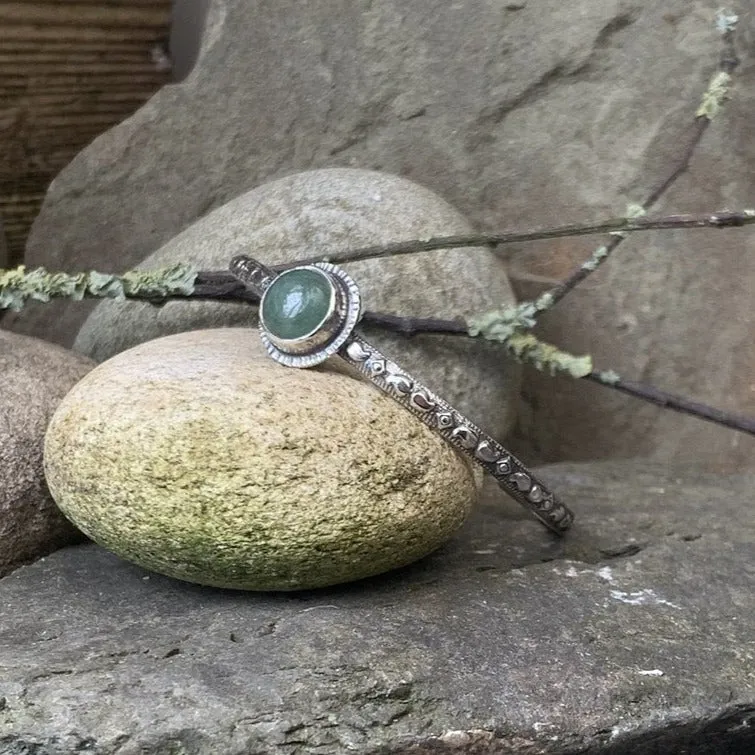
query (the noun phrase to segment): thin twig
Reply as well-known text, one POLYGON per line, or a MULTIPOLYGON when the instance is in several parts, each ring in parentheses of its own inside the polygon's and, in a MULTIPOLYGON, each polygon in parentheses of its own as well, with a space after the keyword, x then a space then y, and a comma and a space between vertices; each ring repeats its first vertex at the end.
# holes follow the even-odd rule
MULTIPOLYGON (((736 431, 755 436, 755 418, 718 409, 682 396, 664 391, 652 385, 625 379, 611 371, 593 371, 580 378, 604 386, 658 406, 701 419, 736 431)), ((363 322, 407 337, 419 335, 450 335, 470 337, 469 324, 460 318, 449 320, 438 318, 419 318, 367 311, 363 317, 363 322)), ((225 287, 229 284, 224 273, 200 273, 198 279, 208 280, 212 277, 217 277, 221 286, 225 287)), ((249 301, 257 300, 254 295, 245 290, 245 299, 249 301)), ((204 295, 210 294, 209 298, 217 298, 208 289, 204 295)), ((528 354, 521 354, 521 358, 528 359, 528 354)))
POLYGON ((186 298, 199 299, 243 301, 247 301, 251 303, 258 303, 260 298, 235 276, 228 271, 199 271, 196 275, 193 292, 186 298))
MULTIPOLYGON (((27 299, 46 301, 53 298, 67 298, 75 300, 86 298, 128 298, 158 302, 170 298, 184 298, 252 301, 249 292, 228 271, 201 271, 196 273, 183 265, 156 271, 131 271, 119 276, 96 272, 80 273, 49 273, 41 268, 27 271, 22 268, 8 270, 0 269, 0 310, 20 308, 27 299), (188 283, 187 273, 195 275, 193 290, 182 294, 188 283)), ((445 248, 502 244, 523 241, 605 233, 624 233, 664 229, 668 230, 741 227, 755 224, 755 209, 744 209, 736 212, 727 211, 696 214, 678 214, 655 217, 630 217, 609 219, 590 224, 572 224, 554 228, 489 235, 467 235, 408 241, 333 254, 328 259, 339 262, 416 253, 445 248)), ((321 256, 273 266, 278 270, 319 261, 321 256)))
MULTIPOLYGON (((612 371, 593 371, 580 378, 603 386, 655 405, 704 420, 746 434, 755 436, 755 417, 725 411, 679 395, 667 392, 652 385, 623 378, 612 371)), ((379 313, 365 313, 365 322, 369 322, 390 331, 406 336, 413 336, 421 334, 469 336, 467 324, 462 320, 450 320, 404 317, 379 313)))
MULTIPOLYGON (((468 335, 469 325, 461 318, 450 320, 435 318, 417 318, 367 310, 362 314, 362 323, 410 337, 420 334, 447 335, 468 335)), ((229 300, 244 301, 254 304, 259 304, 259 297, 234 276, 229 273, 209 271, 200 271, 197 275, 194 293, 187 296, 170 298, 180 298, 210 300, 229 300)))
MULTIPOLYGON (((750 435, 755 436, 755 417, 725 411, 679 395, 667 392, 652 385, 626 379, 611 371, 592 371, 581 378, 670 410, 688 415, 750 435)), ((405 336, 412 336, 421 334, 469 336, 467 324, 462 320, 450 320, 404 317, 379 313, 365 313, 365 321, 405 336)))
MULTIPOLYGON (((27 298, 49 299, 54 298, 101 298, 119 292, 118 297, 146 301, 154 305, 161 305, 170 300, 194 300, 237 301, 252 304, 258 303, 258 298, 228 271, 202 271, 192 274, 194 285, 187 288, 187 269, 168 269, 171 293, 164 294, 168 282, 154 270, 131 279, 130 286, 125 286, 123 277, 94 274, 96 280, 106 281, 106 285, 94 288, 90 285, 80 286, 71 294, 72 281, 77 281, 80 277, 91 278, 93 274, 47 274, 41 270, 30 271, 26 277, 18 271, 0 271, 0 300, 4 295, 9 302, 20 301, 22 305, 27 298), (4 277, 16 281, 21 277, 27 284, 31 279, 45 284, 33 296, 28 290, 4 289, 2 283, 4 277), (156 286, 145 285, 145 278, 160 281, 156 286), (51 290, 48 277, 57 281, 61 284, 51 290)), ((626 380, 610 372, 591 372, 581 377, 643 400, 716 423, 755 436, 755 419, 725 412, 661 390, 649 385, 626 380)), ((470 337, 471 324, 462 319, 418 318, 368 311, 363 318, 364 323, 406 336, 413 336, 421 334, 470 337)), ((534 355, 523 350, 519 356, 526 362, 534 355)))
POLYGON ((379 312, 368 311, 364 312, 362 319, 363 323, 409 337, 422 334, 445 335, 469 335, 467 322, 460 318, 449 320, 434 318, 415 318, 379 312))
POLYGON ((656 230, 715 228, 719 229, 745 226, 755 224, 755 208, 735 212, 726 211, 702 214, 682 214, 654 217, 639 217, 635 218, 619 217, 593 223, 580 223, 548 228, 543 228, 499 234, 472 234, 429 238, 425 240, 413 240, 384 245, 378 245, 300 259, 277 268, 288 268, 323 261, 340 264, 368 259, 382 258, 414 254, 449 248, 483 246, 495 246, 515 243, 611 233, 626 233, 656 230))
MULTIPOLYGON (((363 313, 361 322, 365 324, 409 337, 421 334, 444 335, 468 335, 469 325, 461 318, 450 320, 439 318, 417 318, 367 310, 363 313)), ((197 275, 194 293, 186 296, 172 296, 171 299, 180 298, 195 300, 228 300, 243 301, 253 304, 259 304, 259 297, 234 276, 229 273, 210 271, 200 271, 197 275)))
POLYGON ((647 384, 624 379, 612 372, 593 372, 582 378, 606 386, 664 408, 696 417, 747 434, 755 436, 755 418, 740 414, 728 412, 691 400, 679 395, 666 392, 647 384))
MULTIPOLYGON (((722 410, 682 396, 664 391, 650 384, 625 379, 611 371, 593 371, 580 378, 623 393, 652 404, 723 426, 736 431, 755 436, 755 418, 722 410)), ((363 323, 408 337, 420 335, 448 335, 470 337, 469 325, 464 319, 420 318, 378 312, 366 311, 362 319, 363 323)), ((251 302, 257 300, 256 296, 249 293, 247 288, 244 298, 251 302)), ((528 360, 528 354, 519 354, 521 359, 528 360)), ((222 281, 223 286, 227 285, 227 281, 222 281)), ((222 280, 225 274, 218 275, 222 280)), ((220 298, 212 295, 207 298, 220 298)), ((199 276, 207 276, 205 272, 199 276)))
MULTIPOLYGON (((679 395, 670 393, 649 384, 625 379, 611 371, 593 371, 580 378, 623 393, 652 404, 723 426, 736 431, 755 436, 755 417, 725 411, 679 395)), ((395 316, 387 316, 380 313, 365 313, 365 322, 374 317, 373 323, 383 328, 407 336, 422 334, 445 335, 468 335, 466 322, 455 320, 425 319, 395 316)))
MULTIPOLYGON (((717 15, 717 27, 722 37, 722 50, 718 65, 718 73, 711 81, 695 114, 695 119, 685 140, 685 145, 678 160, 668 175, 661 179, 649 192, 641 205, 630 206, 629 216, 641 217, 654 206, 688 169, 693 155, 715 116, 728 96, 728 88, 732 73, 739 63, 735 50, 734 31, 737 21, 737 15, 720 9, 717 15)), ((533 316, 536 320, 538 315, 552 308, 601 266, 623 242, 627 235, 623 232, 614 232, 611 238, 602 246, 595 250, 591 256, 558 285, 541 295, 535 303, 536 312, 533 316)))
POLYGON ((534 302, 534 308, 533 319, 537 319, 538 315, 552 308, 583 281, 599 268, 611 255, 624 239, 623 235, 615 235, 603 245, 595 250, 588 259, 573 271, 570 275, 557 285, 541 294, 534 302))

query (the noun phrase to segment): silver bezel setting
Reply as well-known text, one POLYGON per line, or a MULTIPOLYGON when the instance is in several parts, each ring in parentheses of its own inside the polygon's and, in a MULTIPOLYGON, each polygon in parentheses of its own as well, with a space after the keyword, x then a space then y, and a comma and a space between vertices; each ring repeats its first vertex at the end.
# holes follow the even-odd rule
POLYGON ((336 353, 347 340, 358 323, 362 313, 361 296, 358 286, 350 276, 342 269, 329 263, 317 263, 290 269, 290 270, 313 269, 325 274, 333 288, 332 308, 325 322, 319 327, 306 336, 293 340, 278 339, 267 330, 261 316, 259 328, 261 339, 269 355, 277 362, 287 367, 306 368, 320 364, 336 353))

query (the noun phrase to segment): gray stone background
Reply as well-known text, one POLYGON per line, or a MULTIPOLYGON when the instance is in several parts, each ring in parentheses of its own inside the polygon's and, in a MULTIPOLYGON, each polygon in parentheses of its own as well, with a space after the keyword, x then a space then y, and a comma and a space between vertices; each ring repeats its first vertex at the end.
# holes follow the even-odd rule
MULTIPOLYGON (((131 267, 199 217, 255 185, 303 169, 326 166, 366 167, 397 173, 433 189, 463 212, 481 230, 521 228, 619 214, 671 170, 719 57, 720 41, 713 27, 717 2, 617 0, 439 2, 246 2, 210 2, 198 64, 182 83, 165 88, 131 118, 95 141, 54 181, 28 244, 27 264, 69 269, 131 267)), ((546 318, 541 335, 575 352, 592 352, 598 366, 743 413, 753 406, 750 292, 755 275, 752 232, 744 231, 643 234, 625 243, 614 261, 546 318)), ((712 469, 729 470, 752 464, 754 440, 616 395, 599 387, 527 372, 516 445, 531 458, 550 460, 641 456, 697 462, 712 469)), ((739 66, 732 98, 706 135, 689 168, 656 208, 661 212, 747 207, 753 195, 753 19, 744 3, 738 33, 739 66)), ((565 274, 598 241, 570 240, 504 249, 513 272, 555 279, 565 274)), ((49 305, 5 325, 71 345, 88 306, 49 305)))

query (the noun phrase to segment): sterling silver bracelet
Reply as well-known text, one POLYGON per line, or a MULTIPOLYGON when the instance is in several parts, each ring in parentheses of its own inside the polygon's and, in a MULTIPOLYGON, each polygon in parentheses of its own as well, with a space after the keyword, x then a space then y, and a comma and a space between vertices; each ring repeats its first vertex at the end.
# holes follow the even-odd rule
POLYGON ((315 263, 278 272, 247 256, 233 257, 229 270, 260 297, 259 333, 269 355, 286 367, 306 368, 318 365, 334 355, 340 357, 439 435, 494 477, 502 489, 526 508, 554 533, 563 534, 572 524, 573 514, 541 481, 504 447, 354 332, 362 313, 361 295, 358 286, 345 271, 329 263, 315 263))

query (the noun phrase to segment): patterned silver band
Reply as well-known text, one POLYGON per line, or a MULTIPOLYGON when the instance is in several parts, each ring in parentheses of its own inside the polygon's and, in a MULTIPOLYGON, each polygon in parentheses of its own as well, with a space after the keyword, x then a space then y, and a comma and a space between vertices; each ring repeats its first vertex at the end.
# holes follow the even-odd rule
MULTIPOLYGON (((308 367, 319 363, 336 354, 443 438, 494 477, 502 489, 526 508, 554 533, 563 534, 573 523, 573 513, 514 456, 495 440, 359 336, 353 330, 361 315, 361 304, 358 287, 343 270, 327 263, 319 263, 299 269, 315 270, 328 275, 337 294, 334 312, 317 332, 291 342, 283 342, 268 331, 261 316, 260 329, 262 339, 270 356, 286 366, 308 367)), ((248 256, 237 256, 231 262, 230 271, 264 300, 264 294, 279 274, 248 256)))

